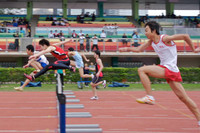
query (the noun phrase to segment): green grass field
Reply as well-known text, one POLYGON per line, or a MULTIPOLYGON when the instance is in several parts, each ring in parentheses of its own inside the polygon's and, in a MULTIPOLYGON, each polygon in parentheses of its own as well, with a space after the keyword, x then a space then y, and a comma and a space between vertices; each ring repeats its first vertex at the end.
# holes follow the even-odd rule
MULTIPOLYGON (((128 84, 131 86, 127 87, 107 87, 106 89, 103 89, 103 86, 101 85, 98 90, 101 91, 144 91, 142 84, 138 83, 140 84, 128 84)), ((27 87, 23 90, 26 91, 55 91, 56 85, 57 84, 42 84, 42 87, 27 87)), ((91 87, 85 87, 82 89, 78 89, 77 84, 65 84, 64 90, 80 91, 86 91, 91 90, 91 87)), ((156 91, 171 91, 171 90, 168 84, 152 84, 152 89, 156 91)), ((12 88, 19 86, 19 84, 2 84, 0 87, 0 91, 16 91, 12 88)), ((183 84, 184 88, 188 91, 200 91, 200 84, 183 84)), ((108 86, 108 84, 106 85, 108 86)))

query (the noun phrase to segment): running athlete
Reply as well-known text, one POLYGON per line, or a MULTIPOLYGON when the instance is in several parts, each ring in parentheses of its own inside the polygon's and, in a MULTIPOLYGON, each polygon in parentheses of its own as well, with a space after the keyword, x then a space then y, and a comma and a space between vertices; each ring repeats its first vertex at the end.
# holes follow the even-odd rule
POLYGON ((184 88, 180 82, 182 82, 182 78, 179 70, 177 66, 177 51, 176 46, 173 40, 184 40, 191 48, 194 52, 197 52, 197 49, 195 49, 193 44, 190 38, 187 34, 179 34, 170 36, 166 35, 160 35, 159 30, 159 25, 156 21, 151 21, 145 24, 145 34, 149 40, 148 42, 138 47, 130 47, 120 48, 119 50, 122 52, 127 51, 140 52, 144 50, 149 46, 152 46, 159 57, 161 62, 160 65, 154 65, 144 66, 138 69, 138 72, 142 83, 144 88, 145 88, 147 95, 142 98, 139 98, 135 100, 139 103, 150 104, 155 104, 155 100, 152 93, 151 87, 151 83, 149 79, 149 76, 157 78, 165 78, 170 86, 171 88, 178 97, 190 110, 195 116, 198 121, 198 125, 200 126, 200 113, 198 108, 196 104, 186 93, 184 88))
POLYGON ((70 61, 70 65, 75 66, 79 69, 79 73, 82 78, 93 78, 94 77, 93 73, 92 75, 86 74, 84 74, 84 69, 83 71, 84 66, 83 59, 81 58, 83 58, 88 62, 89 62, 89 58, 88 60, 84 54, 81 54, 81 55, 76 51, 73 50, 75 49, 71 47, 69 48, 68 49, 68 55, 73 57, 75 61, 75 62, 71 60, 70 61))
MULTIPOLYGON (((45 56, 43 55, 39 56, 38 58, 34 59, 30 59, 27 64, 23 66, 23 68, 27 68, 27 67, 31 66, 36 69, 30 74, 32 76, 41 70, 47 65, 49 64, 49 63, 45 56)), ((29 56, 33 55, 37 53, 38 52, 34 51, 34 47, 32 45, 28 45, 27 47, 26 45, 26 51, 29 56)), ((24 87, 31 81, 28 79, 26 79, 23 85, 19 87, 15 87, 13 88, 17 91, 23 91, 24 87)))
POLYGON ((58 43, 56 43, 52 45, 50 45, 49 41, 45 39, 43 39, 39 41, 39 45, 41 46, 42 50, 42 51, 29 57, 29 59, 34 59, 40 56, 45 54, 46 53, 50 53, 55 57, 57 58, 57 62, 56 60, 53 64, 50 64, 45 67, 39 72, 35 75, 32 76, 30 75, 25 74, 23 75, 31 81, 35 81, 34 80, 48 71, 48 70, 53 69, 53 70, 60 69, 68 69, 74 72, 75 72, 75 68, 70 66, 70 61, 67 55, 62 48, 58 47, 59 46, 68 42, 70 41, 65 41, 58 43))
POLYGON ((91 83, 93 95, 94 96, 89 99, 93 100, 97 100, 99 99, 97 95, 97 89, 96 87, 101 84, 103 83, 105 89, 106 85, 106 81, 104 79, 102 82, 103 75, 102 71, 104 67, 102 63, 102 60, 100 58, 100 51, 96 50, 94 53, 94 57, 96 61, 95 66, 95 68, 88 68, 90 67, 86 68, 93 71, 96 71, 96 73, 93 78, 91 83))

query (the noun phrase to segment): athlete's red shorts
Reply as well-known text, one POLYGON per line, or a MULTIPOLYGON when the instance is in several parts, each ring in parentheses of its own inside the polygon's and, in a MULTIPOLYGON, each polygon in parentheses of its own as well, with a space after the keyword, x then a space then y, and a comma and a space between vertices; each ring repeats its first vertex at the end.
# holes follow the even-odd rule
POLYGON ((169 84, 170 81, 182 82, 182 78, 180 72, 174 72, 170 70, 164 66, 162 65, 157 65, 163 68, 165 68, 165 78, 169 84))

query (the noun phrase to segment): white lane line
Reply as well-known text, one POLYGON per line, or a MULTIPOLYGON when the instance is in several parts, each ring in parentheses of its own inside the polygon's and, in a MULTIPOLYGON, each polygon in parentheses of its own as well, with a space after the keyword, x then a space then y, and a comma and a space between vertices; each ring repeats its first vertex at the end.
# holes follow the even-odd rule
POLYGON ((41 119, 46 118, 58 118, 58 116, 48 115, 50 116, 0 116, 0 119, 4 119, 7 118, 5 119, 10 118, 37 118, 38 119, 43 118, 41 119))
POLYGON ((136 117, 138 116, 134 117, 116 117, 112 116, 111 118, 111 116, 109 117, 95 116, 92 117, 95 118, 102 118, 106 119, 107 118, 120 119, 134 119, 132 118, 137 119, 166 119, 179 120, 183 119, 190 120, 192 120, 190 118, 182 117, 183 118, 179 117, 136 117))
POLYGON ((44 130, 0 130, 1 133, 18 133, 16 132, 21 133, 48 133, 46 132, 50 133, 50 132, 54 133, 57 131, 55 130, 51 130, 48 129, 44 130))
POLYGON ((29 109, 33 110, 37 110, 40 109, 38 110, 42 109, 46 109, 44 110, 48 109, 50 110, 54 109, 58 109, 55 107, 12 107, 14 108, 8 107, 10 108, 4 107, 0 107, 0 110, 13 110, 11 109, 16 110, 21 110, 19 109, 23 110, 27 110, 25 109, 29 110, 29 109))

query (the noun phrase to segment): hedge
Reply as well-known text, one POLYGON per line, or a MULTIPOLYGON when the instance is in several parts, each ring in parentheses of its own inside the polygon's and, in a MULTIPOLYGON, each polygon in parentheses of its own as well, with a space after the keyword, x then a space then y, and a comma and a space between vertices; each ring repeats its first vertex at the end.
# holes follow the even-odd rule
MULTIPOLYGON (((137 68, 116 68, 108 67, 103 69, 104 77, 105 80, 107 80, 107 82, 117 81, 118 82, 140 82, 140 79, 138 75, 137 68)), ((27 69, 19 68, 0 68, 0 82, 3 83, 11 83, 15 82, 17 83, 25 80, 25 77, 22 75, 25 73, 29 74, 30 73, 35 69, 31 68, 25 68, 27 69)), ((200 80, 200 68, 180 68, 181 74, 184 82, 190 83, 199 82, 200 80)), ((49 71, 45 74, 36 79, 36 81, 40 81, 50 83, 55 83, 56 81, 55 76, 54 78, 54 73, 51 69, 51 71, 49 71)), ((67 70, 66 72, 66 76, 64 76, 64 81, 67 82, 76 82, 80 80, 80 77, 78 71, 78 69, 76 73, 73 73, 67 70)), ((165 79, 150 78, 153 83, 161 82, 165 82, 165 79)))

